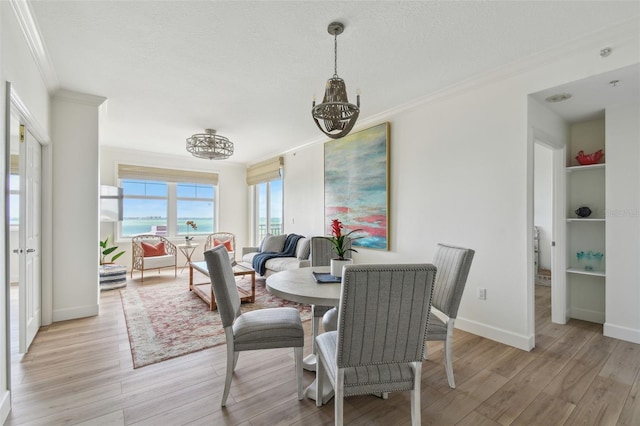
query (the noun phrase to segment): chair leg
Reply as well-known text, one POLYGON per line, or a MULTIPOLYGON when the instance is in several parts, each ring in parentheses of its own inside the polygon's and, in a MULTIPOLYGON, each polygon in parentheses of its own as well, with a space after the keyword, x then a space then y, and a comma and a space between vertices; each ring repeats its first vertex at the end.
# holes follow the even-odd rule
POLYGON ((447 334, 446 339, 444 344, 445 354, 445 367, 448 381, 450 388, 455 389, 455 382, 453 370, 452 359, 453 327, 454 319, 450 318, 448 323, 447 330, 447 334))
POLYGON ((321 356, 317 353, 316 360, 316 406, 320 408, 323 404, 323 389, 324 375, 325 377, 324 370, 324 364, 321 356))
POLYGON ((294 350, 297 386, 298 400, 303 400, 304 396, 302 383, 303 371, 302 365, 303 353, 303 347, 295 347, 294 350))
POLYGON ((237 363, 239 356, 239 352, 235 352, 234 355, 233 370, 234 372, 237 365, 237 363))
POLYGON ((342 368, 338 368, 337 375, 335 379, 336 383, 334 390, 335 394, 334 399, 334 414, 335 426, 343 426, 343 414, 344 392, 344 371, 342 368))
POLYGON ((229 394, 232 377, 236 362, 237 362, 238 354, 234 349, 233 338, 233 332, 231 327, 226 327, 225 331, 227 346, 227 362, 225 384, 221 404, 222 407, 226 406, 226 402, 229 394))
POLYGON ((421 403, 420 405, 421 397, 421 370, 422 364, 418 362, 412 363, 414 374, 414 383, 413 388, 411 391, 411 410, 412 426, 420 426, 421 422, 421 403))

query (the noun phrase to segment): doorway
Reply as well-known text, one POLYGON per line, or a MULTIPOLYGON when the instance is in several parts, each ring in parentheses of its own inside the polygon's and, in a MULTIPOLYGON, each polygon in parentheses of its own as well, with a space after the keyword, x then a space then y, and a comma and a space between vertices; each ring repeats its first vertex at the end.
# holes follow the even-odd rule
POLYGON ((7 150, 9 164, 7 180, 9 181, 9 253, 9 282, 10 337, 12 357, 26 353, 42 323, 42 248, 41 220, 42 180, 42 149, 40 143, 22 120, 21 114, 12 105, 7 112, 9 116, 9 138, 7 150))

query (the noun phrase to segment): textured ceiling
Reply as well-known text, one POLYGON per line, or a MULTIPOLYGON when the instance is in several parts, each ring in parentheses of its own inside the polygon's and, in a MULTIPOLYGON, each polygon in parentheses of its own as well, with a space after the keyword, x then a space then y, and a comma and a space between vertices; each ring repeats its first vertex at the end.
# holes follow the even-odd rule
MULTIPOLYGON (((237 152, 229 161, 251 163, 322 138, 310 116, 312 96, 322 97, 325 82, 333 73, 333 40, 325 28, 336 19, 346 24, 345 32, 338 37, 338 73, 346 82, 350 97, 355 98, 356 88, 361 90, 361 120, 374 115, 561 44, 640 15, 640 2, 583 1, 440 2, 420 1, 77 1, 30 1, 32 8, 61 88, 107 97, 107 113, 101 129, 101 144, 189 157, 184 148, 185 138, 211 127, 234 142, 237 152)), ((595 53, 603 46, 594 46, 595 53)))

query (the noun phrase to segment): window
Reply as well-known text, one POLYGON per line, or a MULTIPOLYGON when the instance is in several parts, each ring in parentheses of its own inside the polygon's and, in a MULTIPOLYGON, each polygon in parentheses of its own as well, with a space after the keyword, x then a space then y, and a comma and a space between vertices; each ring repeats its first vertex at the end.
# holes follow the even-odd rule
POLYGON ((123 189, 123 220, 120 226, 119 237, 130 237, 138 234, 149 233, 171 237, 198 234, 209 234, 215 230, 215 214, 217 174, 120 165, 119 170, 120 185, 123 189), (186 221, 194 221, 197 225, 197 230, 187 229, 186 221))
POLYGON ((254 237, 256 242, 260 242, 268 232, 273 235, 278 235, 284 232, 283 223, 283 184, 281 172, 283 165, 283 157, 277 157, 252 166, 247 169, 247 184, 254 187, 254 210, 253 227, 255 231, 254 237))
POLYGON ((260 242, 268 232, 273 235, 279 235, 283 233, 283 217, 282 212, 283 208, 282 185, 282 179, 260 183, 255 186, 255 193, 256 217, 253 219, 256 224, 256 241, 260 242))

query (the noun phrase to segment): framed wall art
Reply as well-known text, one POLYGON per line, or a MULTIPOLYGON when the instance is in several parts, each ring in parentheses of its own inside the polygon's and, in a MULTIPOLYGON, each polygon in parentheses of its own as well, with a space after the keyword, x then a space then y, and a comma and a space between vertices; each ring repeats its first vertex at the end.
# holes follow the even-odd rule
POLYGON ((384 250, 389 250, 389 232, 388 228, 389 196, 389 123, 387 122, 325 143, 324 150, 325 224, 328 230, 333 219, 338 219, 344 224, 344 233, 357 229, 363 230, 357 234, 364 237, 354 241, 352 246, 384 250))

